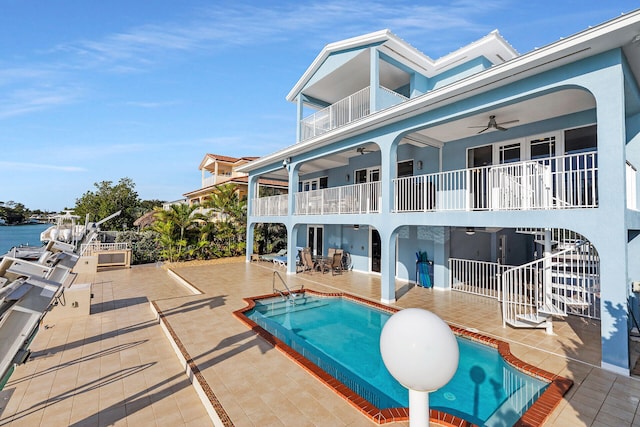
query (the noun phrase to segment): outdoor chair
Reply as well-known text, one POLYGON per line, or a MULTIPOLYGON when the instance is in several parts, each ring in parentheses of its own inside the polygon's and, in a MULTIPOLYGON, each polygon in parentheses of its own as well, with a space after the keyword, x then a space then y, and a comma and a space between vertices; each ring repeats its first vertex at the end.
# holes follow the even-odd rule
POLYGON ((342 274, 342 251, 336 251, 333 255, 331 266, 332 274, 334 275, 338 274, 342 274))
POLYGON ((313 272, 314 266, 314 265, 311 254, 310 248, 307 247, 302 250, 301 256, 302 268, 302 272, 313 272))

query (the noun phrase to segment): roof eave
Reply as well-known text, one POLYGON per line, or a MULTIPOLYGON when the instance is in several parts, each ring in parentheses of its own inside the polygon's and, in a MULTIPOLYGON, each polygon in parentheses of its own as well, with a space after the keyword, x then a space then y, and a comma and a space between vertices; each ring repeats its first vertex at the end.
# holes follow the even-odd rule
MULTIPOLYGON (((248 173, 271 164, 280 162, 284 159, 307 151, 309 147, 317 148, 356 133, 360 133, 383 123, 388 124, 403 117, 408 113, 418 114, 431 108, 456 101, 462 96, 467 97, 505 84, 526 77, 527 71, 532 71, 546 65, 550 67, 552 63, 578 55, 591 49, 588 45, 598 39, 617 31, 631 30, 636 26, 635 32, 640 35, 640 9, 570 36, 496 66, 382 111, 371 115, 366 119, 355 122, 340 128, 338 132, 331 131, 317 137, 290 146, 238 168, 238 171, 248 173)), ((604 51, 613 49, 622 45, 611 43, 611 45, 601 44, 597 52, 590 53, 589 56, 604 51)))

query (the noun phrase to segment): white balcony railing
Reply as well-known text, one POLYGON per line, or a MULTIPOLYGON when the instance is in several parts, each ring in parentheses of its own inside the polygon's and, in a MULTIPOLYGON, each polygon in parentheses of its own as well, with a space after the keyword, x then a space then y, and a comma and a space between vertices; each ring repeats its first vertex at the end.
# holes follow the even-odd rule
POLYGON ((257 216, 286 216, 288 213, 288 197, 287 193, 282 195, 278 195, 266 197, 262 197, 253 199, 252 208, 252 215, 257 216))
MULTIPOLYGON (((367 87, 301 120, 301 141, 320 135, 329 131, 345 125, 368 115, 377 109, 372 109, 370 103, 370 87, 367 87)), ((380 109, 386 108, 400 103, 409 99, 389 89, 380 86, 380 109)))
POLYGON ((514 210, 592 208, 598 206, 597 181, 597 152, 591 152, 529 161, 400 178, 394 180, 394 212, 446 211, 475 210, 514 210))
POLYGON ((463 259, 449 258, 450 283, 451 287, 454 290, 497 299, 501 300, 501 294, 500 275, 509 269, 513 268, 513 266, 499 264, 499 263, 463 259))
POLYGON ((87 244, 82 244, 80 250, 80 254, 84 256, 91 256, 99 252, 116 251, 122 251, 130 249, 129 243, 127 242, 105 243, 94 241, 87 244))
POLYGON ((376 213, 380 211, 381 201, 381 186, 379 181, 345 186, 335 187, 318 190, 299 192, 295 194, 295 214, 300 215, 350 214, 357 214, 376 213))

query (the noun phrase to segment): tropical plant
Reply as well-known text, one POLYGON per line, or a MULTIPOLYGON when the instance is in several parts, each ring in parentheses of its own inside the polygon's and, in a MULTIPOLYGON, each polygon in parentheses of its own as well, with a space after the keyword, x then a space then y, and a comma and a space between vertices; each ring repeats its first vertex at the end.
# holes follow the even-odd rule
POLYGON ((159 241, 162 248, 161 253, 162 257, 172 262, 188 258, 194 254, 197 249, 192 237, 198 234, 189 232, 205 219, 197 210, 200 206, 181 203, 172 205, 167 209, 155 208, 155 216, 156 220, 151 229, 159 234, 159 241))
POLYGON ((247 213, 247 206, 246 197, 239 197, 238 186, 234 184, 224 184, 215 186, 215 191, 211 194, 204 207, 211 209, 210 219, 216 223, 214 241, 220 246, 217 252, 223 256, 234 256, 242 254, 245 249, 247 213))

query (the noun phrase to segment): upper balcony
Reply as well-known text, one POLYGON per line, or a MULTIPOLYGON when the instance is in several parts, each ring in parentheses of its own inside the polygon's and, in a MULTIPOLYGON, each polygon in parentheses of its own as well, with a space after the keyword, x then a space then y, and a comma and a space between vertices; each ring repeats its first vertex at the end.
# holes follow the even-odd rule
POLYGON ((490 166, 480 167, 394 179, 394 212, 464 211, 546 210, 555 209, 590 208, 598 207, 598 173, 596 152, 569 155, 490 166))
POLYGON ((379 86, 379 90, 375 93, 375 108, 371 108, 372 100, 370 86, 369 86, 305 118, 300 122, 301 130, 301 142, 345 125, 367 116, 373 112, 381 110, 401 103, 409 99, 408 98, 383 86, 379 86))
MULTIPOLYGON (((597 153, 593 151, 584 153, 495 165, 398 178, 393 180, 393 203, 392 212, 399 213, 424 212, 478 211, 550 210, 598 207, 598 176, 597 153)), ((382 184, 378 181, 295 193, 295 215, 335 215, 377 213, 381 212, 382 184)), ((275 198, 258 198, 253 200, 252 215, 288 215, 285 195, 275 198)))

